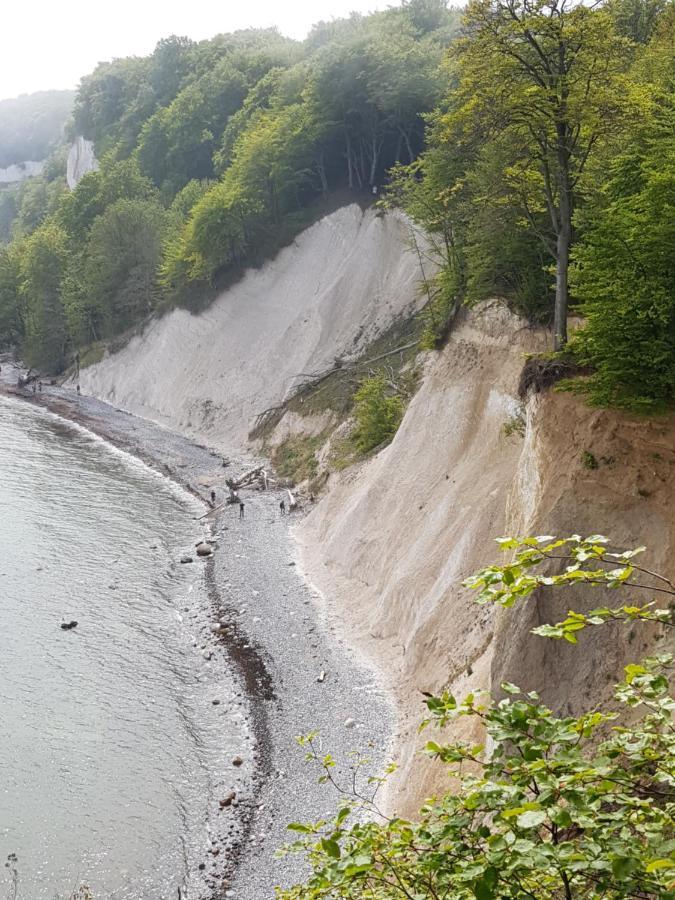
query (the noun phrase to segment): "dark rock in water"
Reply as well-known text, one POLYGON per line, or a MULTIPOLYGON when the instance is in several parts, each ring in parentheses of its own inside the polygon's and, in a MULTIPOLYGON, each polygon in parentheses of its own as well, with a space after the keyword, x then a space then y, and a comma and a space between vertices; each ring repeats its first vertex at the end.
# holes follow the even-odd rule
POLYGON ((233 766, 238 767, 242 765, 243 764, 243 760, 241 757, 237 756, 233 758, 232 763, 233 766))
POLYGON ((78 623, 77 621, 72 620, 69 622, 65 623, 65 622, 60 625, 61 629, 64 630, 71 630, 77 627, 78 623))
POLYGON ((189 556, 185 556, 181 557, 180 562, 182 564, 186 564, 191 563, 193 562, 193 558, 189 556))

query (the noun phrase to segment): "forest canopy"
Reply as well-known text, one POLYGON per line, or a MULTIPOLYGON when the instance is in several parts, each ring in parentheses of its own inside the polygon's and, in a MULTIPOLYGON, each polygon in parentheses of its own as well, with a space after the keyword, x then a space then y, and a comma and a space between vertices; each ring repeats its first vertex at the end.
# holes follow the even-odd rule
POLYGON ((592 401, 644 412, 668 407, 675 393, 675 313, 672 262, 675 166, 673 158, 673 7, 660 0, 609 0, 592 6, 570 0, 474 0, 461 12, 441 0, 408 0, 383 12, 317 24, 303 43, 287 39, 274 30, 247 30, 199 42, 175 36, 160 41, 151 55, 103 62, 80 83, 68 132, 93 140, 101 167, 68 193, 63 180, 63 150, 53 153, 43 174, 0 196, 0 344, 18 346, 29 364, 55 372, 81 348, 126 331, 153 312, 178 304, 199 308, 245 266, 262 262, 332 204, 349 200, 401 207, 432 236, 435 277, 425 282, 429 346, 442 339, 456 306, 499 294, 529 321, 553 326, 555 349, 570 355, 591 374, 581 385, 592 401), (568 311, 580 311, 587 325, 568 342, 568 311), (33 272, 37 259, 53 274, 37 290, 33 272))

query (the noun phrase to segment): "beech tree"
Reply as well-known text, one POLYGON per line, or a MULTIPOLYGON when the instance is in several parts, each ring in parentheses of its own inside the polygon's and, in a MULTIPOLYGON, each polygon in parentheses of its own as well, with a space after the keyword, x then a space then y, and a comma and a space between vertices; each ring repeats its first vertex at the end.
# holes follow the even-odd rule
POLYGON ((510 187, 512 198, 555 263, 556 279, 554 313, 555 350, 561 349, 567 341, 568 271, 573 234, 573 215, 582 186, 582 180, 588 159, 601 138, 617 128, 626 112, 624 73, 630 62, 629 42, 617 34, 608 10, 591 8, 573 0, 472 0, 466 12, 466 35, 451 53, 451 65, 459 81, 455 101, 445 117, 446 137, 474 150, 494 142, 499 145, 502 179, 510 187))

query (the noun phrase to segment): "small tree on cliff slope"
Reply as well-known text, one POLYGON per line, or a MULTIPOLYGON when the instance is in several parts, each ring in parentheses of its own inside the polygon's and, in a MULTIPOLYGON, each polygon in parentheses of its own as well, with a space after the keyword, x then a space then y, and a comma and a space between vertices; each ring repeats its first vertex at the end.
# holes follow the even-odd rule
POLYGON ((597 143, 616 128, 622 115, 627 115, 623 75, 630 61, 630 42, 618 35, 608 10, 570 0, 473 0, 468 5, 465 22, 467 36, 450 52, 459 84, 445 119, 448 141, 462 143, 468 153, 480 152, 500 168, 496 178, 509 186, 511 199, 543 244, 555 264, 556 276, 554 316, 555 350, 561 349, 567 340, 568 270, 573 233, 572 219, 587 161, 597 143))
MULTIPOLYGON (((614 690, 619 709, 630 710, 630 725, 618 710, 592 710, 578 717, 556 717, 533 692, 525 694, 509 682, 501 686, 507 697, 496 703, 470 694, 460 702, 447 693, 426 699, 431 723, 441 727, 457 717, 474 717, 485 727, 487 747, 429 741, 425 752, 450 766, 456 789, 423 806, 415 823, 381 815, 374 799, 382 779, 361 778, 362 760, 354 764, 352 776, 343 786, 330 756, 320 755, 314 735, 300 739, 311 759, 322 767, 322 780, 332 783, 344 798, 333 821, 288 826, 302 836, 291 849, 306 854, 312 871, 304 883, 276 895, 285 900, 336 898, 485 900, 513 898, 615 900, 622 898, 675 898, 675 733, 667 675, 673 657, 662 655, 625 668, 625 678, 614 690)), ((508 565, 487 567, 466 583, 480 591, 479 602, 496 602, 507 608, 538 590, 560 589, 571 584, 651 590, 670 601, 675 597, 675 584, 635 563, 634 557, 645 548, 621 553, 610 552, 605 537, 595 537, 504 539, 500 544, 516 558, 508 565)), ((570 613, 564 621, 534 629, 538 635, 576 643, 579 631, 614 621, 631 623, 648 621, 671 625, 671 611, 649 602, 615 607, 600 607, 587 614, 570 613)))

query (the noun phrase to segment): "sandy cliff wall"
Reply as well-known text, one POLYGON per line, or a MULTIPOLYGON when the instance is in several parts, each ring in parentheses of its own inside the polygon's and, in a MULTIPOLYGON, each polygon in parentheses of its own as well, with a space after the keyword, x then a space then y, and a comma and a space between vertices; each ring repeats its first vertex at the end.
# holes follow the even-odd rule
MULTIPOLYGON (((414 732, 424 712, 421 691, 497 689, 503 679, 541 690, 545 700, 560 708, 580 709, 599 689, 607 689, 627 659, 636 659, 649 642, 650 632, 597 629, 576 649, 529 635, 529 629, 541 621, 555 621, 571 607, 583 608, 589 601, 566 593, 553 608, 533 602, 508 613, 474 604, 461 579, 499 556, 493 538, 509 532, 562 534, 603 531, 625 546, 645 543, 656 549, 650 560, 675 575, 672 554, 675 537, 672 485, 675 472, 675 420, 634 421, 610 412, 588 410, 578 398, 553 392, 528 401, 525 434, 506 436, 502 427, 518 409, 516 387, 525 352, 543 348, 544 340, 501 308, 494 306, 462 315, 445 350, 428 361, 424 379, 392 444, 367 463, 341 474, 329 492, 297 529, 305 571, 323 593, 338 624, 380 664, 398 696, 401 713, 397 752, 403 765, 389 793, 391 807, 409 813, 444 781, 441 768, 415 755, 420 743, 414 732), (582 459, 584 449, 600 460, 597 470, 585 469, 582 459)), ((599 593, 593 596, 593 606, 603 601, 599 593)))
POLYGON ((255 414, 284 400, 299 374, 330 367, 335 357, 357 355, 399 315, 408 315, 420 302, 418 291, 419 271, 416 256, 407 249, 408 220, 396 214, 379 215, 354 204, 337 210, 302 233, 293 244, 260 269, 251 271, 198 316, 179 309, 152 323, 141 336, 134 337, 124 350, 81 372, 82 389, 127 410, 184 431, 225 449, 245 443, 255 414))

